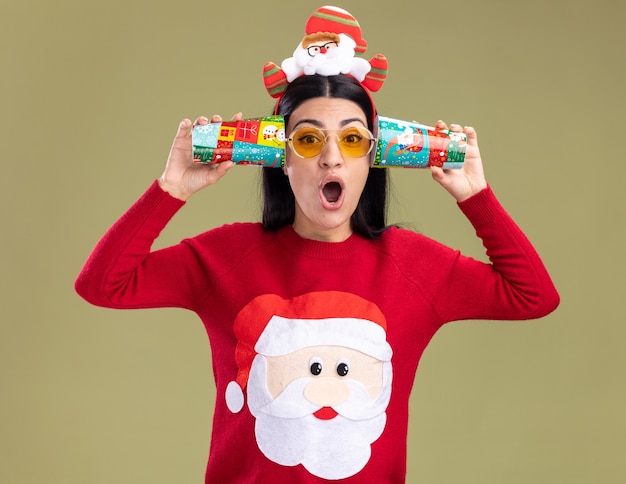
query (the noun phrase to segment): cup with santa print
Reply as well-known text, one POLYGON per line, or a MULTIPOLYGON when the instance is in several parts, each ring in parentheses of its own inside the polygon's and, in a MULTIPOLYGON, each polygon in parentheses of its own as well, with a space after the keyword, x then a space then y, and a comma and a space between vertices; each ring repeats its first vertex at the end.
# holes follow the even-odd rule
POLYGON ((378 116, 375 126, 375 135, 377 139, 376 149, 372 151, 372 166, 381 168, 390 167, 427 168, 431 166, 437 166, 447 169, 462 168, 467 146, 467 136, 463 133, 440 129, 418 123, 414 121, 405 121, 382 116, 378 116))
POLYGON ((250 165, 268 167, 280 167, 284 165, 285 142, 285 124, 283 116, 275 116, 265 117, 226 122, 220 122, 194 126, 192 133, 193 157, 195 163, 212 164, 231 161, 239 165, 250 165))

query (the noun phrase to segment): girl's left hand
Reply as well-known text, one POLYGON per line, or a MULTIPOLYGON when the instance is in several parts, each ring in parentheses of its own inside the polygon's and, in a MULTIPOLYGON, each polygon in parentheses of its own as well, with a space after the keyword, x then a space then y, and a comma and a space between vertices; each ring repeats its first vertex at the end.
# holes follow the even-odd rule
POLYGON ((438 129, 449 129, 454 132, 464 132, 467 136, 467 148, 463 167, 459 169, 451 169, 445 170, 440 167, 432 166, 431 171, 433 179, 443 186, 459 203, 466 200, 487 187, 487 183, 485 177, 477 139, 477 134, 474 128, 467 126, 463 128, 459 125, 453 124, 448 127, 444 121, 438 121, 435 126, 438 129))

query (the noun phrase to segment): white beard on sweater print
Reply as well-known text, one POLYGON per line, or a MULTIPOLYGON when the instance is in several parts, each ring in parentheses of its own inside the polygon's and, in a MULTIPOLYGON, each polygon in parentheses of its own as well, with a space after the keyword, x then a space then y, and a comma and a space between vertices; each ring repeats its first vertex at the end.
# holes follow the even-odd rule
POLYGON ((392 370, 390 361, 383 362, 346 348, 338 347, 312 347, 301 350, 297 356, 273 357, 257 356, 253 363, 248 384, 248 407, 256 419, 255 432, 258 446, 265 456, 276 463, 286 466, 302 465, 313 475, 327 479, 341 479, 355 475, 367 464, 371 455, 371 444, 380 437, 386 422, 386 408, 390 398, 392 370), (316 373, 321 366, 322 371, 317 377, 311 374, 294 379, 274 399, 268 390, 268 381, 272 380, 270 373, 275 372, 284 364, 293 369, 294 359, 306 362, 303 366, 310 372, 311 366, 316 373), (348 369, 347 377, 352 373, 367 375, 365 382, 347 378, 338 383, 331 377, 320 377, 326 366, 330 366, 329 371, 343 373, 348 369), (364 368, 357 372, 356 364, 364 362, 364 368))

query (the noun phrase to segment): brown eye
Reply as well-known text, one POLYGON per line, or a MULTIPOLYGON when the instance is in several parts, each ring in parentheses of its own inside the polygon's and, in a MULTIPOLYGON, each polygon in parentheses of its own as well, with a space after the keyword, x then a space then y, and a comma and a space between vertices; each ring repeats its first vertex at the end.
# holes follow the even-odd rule
POLYGON ((298 138, 298 143, 305 144, 312 144, 319 143, 322 141, 313 135, 309 134, 303 136, 298 138))
POLYGON ((357 133, 349 133, 343 137, 342 142, 348 144, 358 144, 362 142, 363 138, 362 136, 361 136, 357 133))
POLYGON ((351 157, 360 157, 364 156, 370 152, 374 138, 368 130, 362 127, 351 127, 346 129, 340 134, 339 143, 344 154, 351 157))
POLYGON ((319 155, 323 148, 326 141, 325 135, 318 129, 313 127, 302 127, 293 132, 289 139, 290 146, 297 155, 304 158, 310 158, 319 155))
POLYGON ((325 139, 324 135, 318 129, 314 128, 301 128, 295 132, 294 136, 296 143, 301 144, 308 144, 323 143, 325 139))

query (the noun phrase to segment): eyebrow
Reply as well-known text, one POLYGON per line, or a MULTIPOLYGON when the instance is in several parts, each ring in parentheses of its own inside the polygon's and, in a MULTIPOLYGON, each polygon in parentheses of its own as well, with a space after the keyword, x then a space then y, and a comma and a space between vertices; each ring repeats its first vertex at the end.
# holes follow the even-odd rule
MULTIPOLYGON (((323 127, 323 123, 317 119, 309 118, 304 119, 300 120, 295 124, 293 128, 294 130, 301 124, 307 123, 321 129, 323 127)), ((362 125, 366 127, 366 125, 361 118, 353 117, 355 118, 349 118, 345 119, 340 122, 340 126, 343 127, 353 122, 358 122, 362 124, 362 125)))

